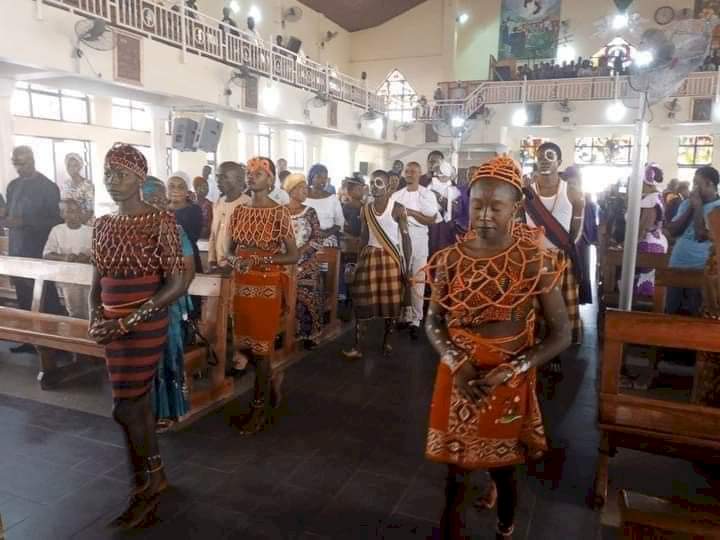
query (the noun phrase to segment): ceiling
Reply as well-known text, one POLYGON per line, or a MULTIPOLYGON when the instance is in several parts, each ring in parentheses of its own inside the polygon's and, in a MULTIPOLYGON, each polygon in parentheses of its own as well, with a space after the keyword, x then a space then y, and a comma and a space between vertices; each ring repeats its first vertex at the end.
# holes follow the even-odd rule
POLYGON ((426 0, 298 0, 303 4, 323 14, 338 25, 351 32, 365 29, 377 26, 395 17, 424 2, 426 0))

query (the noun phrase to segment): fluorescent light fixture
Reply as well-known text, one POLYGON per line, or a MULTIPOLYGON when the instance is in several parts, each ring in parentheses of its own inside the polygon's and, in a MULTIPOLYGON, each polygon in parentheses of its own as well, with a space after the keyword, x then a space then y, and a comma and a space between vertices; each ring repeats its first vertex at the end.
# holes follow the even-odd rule
POLYGON ((518 127, 527 125, 528 121, 528 116, 527 111, 525 107, 521 107, 514 112, 512 118, 512 124, 518 127))
POLYGON ((265 88, 263 95, 263 103, 264 107, 268 112, 272 113, 276 111, 279 105, 280 99, 278 88, 274 85, 270 85, 265 88))
POLYGON ((236 0, 232 0, 229 4, 229 7, 233 13, 237 14, 240 10, 240 7, 237 1, 236 0))
POLYGON ((463 127, 465 123, 465 119, 459 116, 456 116, 451 119, 451 126, 454 128, 459 128, 463 127))
POLYGON ((557 52, 557 62, 571 62, 577 58, 576 53, 574 47, 568 44, 563 44, 558 47, 557 52))
POLYGON ((457 18, 457 22, 462 25, 466 24, 469 20, 469 14, 466 12, 462 12, 457 18))
POLYGON ((261 12, 259 8, 255 5, 254 5, 252 6, 251 6, 248 12, 248 17, 252 17, 254 20, 257 25, 261 22, 262 18, 261 12))
POLYGON ((370 124, 371 129, 375 132, 378 137, 382 134, 383 126, 384 128, 384 123, 382 117, 381 117, 372 121, 370 124))
POLYGON ((627 109, 623 103, 618 100, 611 104, 608 108, 606 112, 607 119, 612 122, 620 122, 625 116, 627 109))
POLYGON ((615 30, 619 30, 623 29, 627 27, 629 22, 629 16, 625 13, 619 13, 614 16, 612 20, 612 28, 615 30))
POLYGON ((641 50, 636 53, 634 60, 638 67, 645 67, 650 65, 654 60, 654 53, 650 50, 641 50))

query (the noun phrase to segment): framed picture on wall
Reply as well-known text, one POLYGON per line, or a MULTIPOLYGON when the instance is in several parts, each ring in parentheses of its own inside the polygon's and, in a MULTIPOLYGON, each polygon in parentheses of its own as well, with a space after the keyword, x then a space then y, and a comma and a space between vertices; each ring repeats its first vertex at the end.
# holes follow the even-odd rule
POLYGON ((114 80, 121 82, 142 86, 142 38, 121 32, 115 31, 115 45, 113 57, 114 63, 114 80))
POLYGON ((333 128, 338 128, 338 105, 336 101, 331 100, 328 104, 328 127, 333 128))
POLYGON ((244 108, 254 110, 258 110, 259 90, 259 83, 258 78, 254 77, 248 77, 245 81, 244 104, 244 108))
POLYGON ((693 100, 692 115, 692 122, 710 122, 712 118, 713 98, 697 98, 693 100))
POLYGON ((427 123, 429 124, 425 124, 425 143, 437 143, 439 140, 438 135, 433 128, 432 124, 427 123))

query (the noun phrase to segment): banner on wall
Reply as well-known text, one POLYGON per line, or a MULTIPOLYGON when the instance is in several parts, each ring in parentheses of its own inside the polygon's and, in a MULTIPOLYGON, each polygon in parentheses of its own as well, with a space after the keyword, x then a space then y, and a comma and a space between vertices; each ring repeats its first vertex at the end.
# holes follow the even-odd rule
POLYGON ((515 59, 526 60, 555 58, 557 50, 561 21, 561 0, 502 0, 499 46, 499 60, 515 59))

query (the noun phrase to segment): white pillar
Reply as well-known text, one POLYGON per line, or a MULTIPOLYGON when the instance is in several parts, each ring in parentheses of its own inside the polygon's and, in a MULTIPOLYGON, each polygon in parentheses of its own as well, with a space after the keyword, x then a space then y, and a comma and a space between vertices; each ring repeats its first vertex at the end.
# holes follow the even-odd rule
POLYGON ((170 108, 159 106, 150 106, 151 120, 151 145, 153 161, 150 165, 150 174, 159 178, 165 180, 168 174, 166 165, 167 159, 167 149, 169 145, 168 136, 166 133, 166 122, 169 118, 170 108))
POLYGON ((5 198, 7 186, 17 175, 11 163, 11 157, 14 146, 14 121, 11 110, 11 104, 12 96, 15 86, 15 81, 10 79, 0 79, 0 183, 0 190, 5 198))

